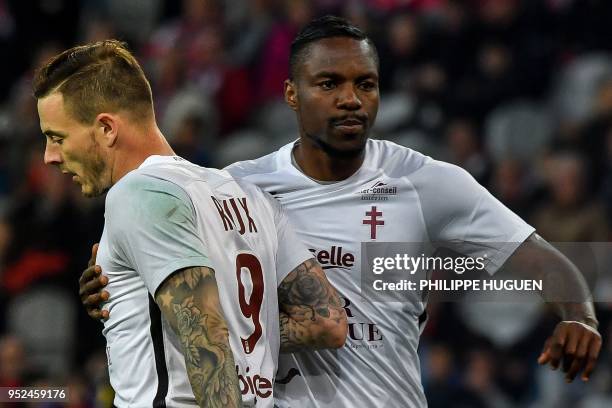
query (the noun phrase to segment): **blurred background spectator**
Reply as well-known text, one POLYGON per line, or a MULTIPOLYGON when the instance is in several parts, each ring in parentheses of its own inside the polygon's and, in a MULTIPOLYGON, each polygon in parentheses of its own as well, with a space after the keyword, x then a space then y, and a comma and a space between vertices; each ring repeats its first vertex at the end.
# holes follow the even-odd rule
MULTIPOLYGON (((201 165, 220 166, 265 154, 298 137, 293 113, 285 106, 282 97, 291 40, 309 19, 327 13, 341 14, 368 32, 377 44, 381 59, 381 106, 375 134, 463 167, 505 204, 534 225, 551 242, 609 241, 612 207, 612 2, 601 0, 144 0, 126 2, 115 0, 0 0, 0 107, 0 372, 0 386, 69 385, 74 394, 71 407, 111 407, 112 401, 100 324, 87 317, 78 300, 77 279, 87 262, 91 244, 97 241, 103 224, 103 199, 85 200, 71 182, 42 164, 43 144, 29 82, 34 68, 59 50, 80 43, 115 37, 126 41, 142 63, 154 89, 156 113, 166 135, 179 154, 201 165)), ((546 334, 554 326, 555 318, 534 305, 486 307, 476 304, 430 304, 431 319, 421 341, 422 371, 430 407, 612 407, 611 301, 597 304, 604 341, 600 365, 591 382, 565 385, 561 375, 537 367, 535 361, 546 334)))

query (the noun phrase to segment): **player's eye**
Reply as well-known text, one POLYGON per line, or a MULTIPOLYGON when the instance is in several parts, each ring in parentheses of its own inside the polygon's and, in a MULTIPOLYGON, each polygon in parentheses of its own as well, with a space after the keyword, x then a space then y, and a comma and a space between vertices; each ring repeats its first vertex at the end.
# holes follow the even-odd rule
POLYGON ((59 144, 61 145, 64 139, 58 136, 52 135, 54 136, 49 136, 48 139, 51 143, 55 144, 59 144))
POLYGON ((327 80, 323 81, 318 84, 321 89, 325 90, 329 90, 334 89, 336 85, 334 81, 330 80, 327 80))
POLYGON ((365 91, 371 91, 377 88, 377 84, 373 81, 364 81, 358 84, 359 88, 365 91))

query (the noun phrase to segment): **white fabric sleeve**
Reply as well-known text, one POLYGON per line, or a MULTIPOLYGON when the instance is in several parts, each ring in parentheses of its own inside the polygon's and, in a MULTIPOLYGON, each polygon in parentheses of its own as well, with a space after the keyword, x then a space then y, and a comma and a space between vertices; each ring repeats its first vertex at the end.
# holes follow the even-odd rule
POLYGON ((105 217, 108 228, 109 241, 130 267, 142 277, 149 292, 153 295, 164 280, 177 270, 189 267, 204 266, 212 267, 211 262, 207 256, 204 243, 197 233, 194 207, 187 193, 173 182, 140 174, 129 174, 114 187, 107 196, 105 217))
POLYGON ((491 274, 495 273, 513 253, 519 245, 527 239, 535 230, 494 197, 466 171, 454 165, 442 162, 433 161, 412 174, 410 179, 419 195, 425 223, 430 241, 439 243, 470 257, 486 257, 486 270, 491 274))
POLYGON ((274 219, 278 240, 278 247, 276 257, 276 271, 278 285, 282 282, 286 276, 298 266, 307 260, 313 258, 313 254, 309 251, 297 235, 294 230, 281 204, 268 193, 263 192, 264 196, 270 201, 274 211, 274 219))

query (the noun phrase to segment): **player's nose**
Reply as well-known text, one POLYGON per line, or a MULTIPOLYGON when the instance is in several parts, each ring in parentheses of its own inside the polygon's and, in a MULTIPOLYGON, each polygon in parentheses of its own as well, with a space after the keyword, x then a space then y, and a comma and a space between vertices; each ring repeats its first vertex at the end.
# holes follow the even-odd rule
POLYGON ((337 102, 337 107, 341 109, 354 110, 361 109, 362 103, 357 93, 353 87, 348 85, 344 86, 339 90, 337 102))
POLYGON ((48 145, 47 143, 44 154, 44 163, 48 165, 58 165, 62 163, 62 158, 61 153, 57 147, 48 145))

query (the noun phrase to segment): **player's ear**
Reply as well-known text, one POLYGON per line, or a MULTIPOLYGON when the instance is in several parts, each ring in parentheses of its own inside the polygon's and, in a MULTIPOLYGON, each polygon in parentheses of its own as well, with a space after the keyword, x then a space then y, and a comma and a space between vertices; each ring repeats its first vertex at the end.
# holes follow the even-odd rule
POLYGON ((292 80, 287 79, 284 83, 284 92, 285 100, 288 106, 293 110, 297 110, 298 101, 296 84, 292 80))
POLYGON ((95 122, 95 131, 97 139, 102 144, 107 147, 113 147, 117 140, 118 128, 119 123, 118 118, 114 115, 107 113, 101 113, 96 116, 95 122))

